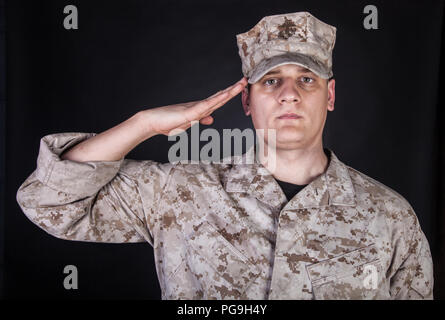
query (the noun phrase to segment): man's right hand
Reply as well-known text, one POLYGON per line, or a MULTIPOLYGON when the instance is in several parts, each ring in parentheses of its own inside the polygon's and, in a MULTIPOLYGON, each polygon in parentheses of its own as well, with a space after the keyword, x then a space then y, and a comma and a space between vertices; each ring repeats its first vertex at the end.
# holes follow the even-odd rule
POLYGON ((80 143, 65 151, 60 157, 63 160, 72 160, 81 162, 90 161, 115 161, 123 158, 134 148, 142 142, 157 134, 174 135, 179 133, 187 129, 192 125, 192 121, 198 121, 202 124, 208 125, 213 122, 212 112, 223 105, 243 90, 247 83, 247 78, 242 78, 239 82, 203 100, 166 106, 140 111, 125 121, 107 130, 80 143))
POLYGON ((143 120, 141 123, 146 129, 149 136, 160 134, 171 136, 187 130, 191 126, 193 121, 198 121, 202 124, 209 125, 213 123, 213 118, 211 115, 214 111, 222 106, 235 96, 240 93, 247 84, 247 79, 243 77, 240 81, 225 89, 220 91, 209 97, 203 100, 177 104, 160 107, 144 110, 140 112, 143 120))

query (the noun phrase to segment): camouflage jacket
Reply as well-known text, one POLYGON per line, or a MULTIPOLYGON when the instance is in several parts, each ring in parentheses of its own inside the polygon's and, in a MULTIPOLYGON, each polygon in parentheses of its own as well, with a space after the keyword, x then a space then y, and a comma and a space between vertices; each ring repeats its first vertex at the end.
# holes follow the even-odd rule
POLYGON ((288 201, 273 176, 259 163, 249 165, 237 162, 236 158, 230 163, 173 164, 131 160, 78 162, 60 159, 59 155, 68 148, 96 134, 94 133, 60 133, 44 136, 41 141, 36 170, 26 179, 17 192, 17 201, 28 218, 48 233, 60 239, 97 242, 148 242, 153 246, 157 272, 163 299, 432 299, 433 277, 432 260, 428 242, 409 203, 393 190, 342 163, 331 150, 325 149, 331 154, 328 169, 288 201))

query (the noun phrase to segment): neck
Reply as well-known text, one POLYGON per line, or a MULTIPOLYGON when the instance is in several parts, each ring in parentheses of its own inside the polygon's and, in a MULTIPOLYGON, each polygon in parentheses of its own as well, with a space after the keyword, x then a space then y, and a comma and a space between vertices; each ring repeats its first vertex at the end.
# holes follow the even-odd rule
POLYGON ((322 144, 321 143, 309 148, 287 150, 289 149, 279 149, 273 150, 273 148, 269 149, 265 145, 265 152, 259 152, 259 160, 262 165, 271 172, 274 177, 279 180, 299 185, 303 185, 308 184, 326 171, 329 162, 328 158, 324 152, 322 144), (270 161, 269 155, 273 157, 274 161, 270 161))

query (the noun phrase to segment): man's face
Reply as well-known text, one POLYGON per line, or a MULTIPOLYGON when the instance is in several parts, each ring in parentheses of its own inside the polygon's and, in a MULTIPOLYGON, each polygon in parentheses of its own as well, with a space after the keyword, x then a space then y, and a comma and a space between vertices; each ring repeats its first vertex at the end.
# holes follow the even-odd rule
MULTIPOLYGON (((255 129, 264 129, 267 135, 267 129, 276 129, 276 149, 294 149, 309 148, 315 146, 322 141, 322 134, 328 110, 334 110, 335 92, 335 80, 327 80, 317 76, 309 70, 298 65, 286 64, 275 68, 270 71, 257 82, 251 86, 249 92, 244 88, 242 99, 246 115, 251 115, 255 129)), ((267 144, 267 136, 265 139, 267 144)))

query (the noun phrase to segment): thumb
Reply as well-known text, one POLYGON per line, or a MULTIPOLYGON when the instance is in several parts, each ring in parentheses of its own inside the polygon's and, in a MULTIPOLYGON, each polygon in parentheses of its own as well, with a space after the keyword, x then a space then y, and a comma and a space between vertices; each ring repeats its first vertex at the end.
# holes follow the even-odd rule
POLYGON ((202 124, 207 125, 209 125, 213 123, 214 119, 212 116, 207 116, 205 117, 199 120, 201 121, 198 121, 202 124))

